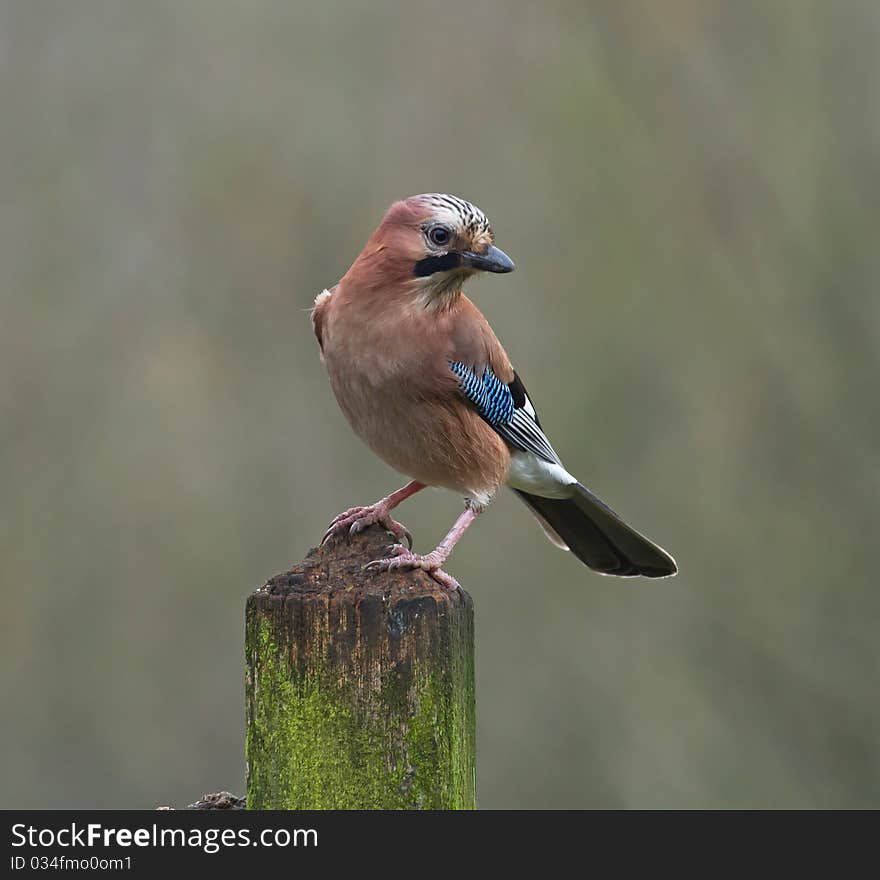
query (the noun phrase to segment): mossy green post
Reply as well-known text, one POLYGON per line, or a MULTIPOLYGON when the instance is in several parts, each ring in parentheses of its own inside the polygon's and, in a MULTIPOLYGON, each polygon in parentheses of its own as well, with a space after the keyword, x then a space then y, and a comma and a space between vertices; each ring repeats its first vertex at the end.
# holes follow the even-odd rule
POLYGON ((312 550, 303 562, 290 572, 275 577, 249 597, 247 604, 246 646, 248 809, 473 809, 475 805, 475 741, 473 603, 464 591, 448 592, 423 572, 369 573, 362 566, 383 554, 390 538, 375 526, 351 540, 312 550))

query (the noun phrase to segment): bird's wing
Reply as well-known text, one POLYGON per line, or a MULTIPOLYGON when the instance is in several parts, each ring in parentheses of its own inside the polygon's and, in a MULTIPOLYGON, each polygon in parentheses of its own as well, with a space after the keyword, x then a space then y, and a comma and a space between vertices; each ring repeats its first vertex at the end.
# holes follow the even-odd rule
POLYGON ((514 371, 513 378, 509 383, 505 383, 495 375, 491 367, 487 365, 482 372, 460 361, 450 361, 450 369, 458 378, 459 389, 480 415, 507 443, 516 449, 532 453, 548 463, 561 465, 561 461, 541 428, 535 409, 519 376, 514 371))
POLYGON ((335 287, 323 290, 315 299, 314 306, 311 312, 311 320, 313 329, 323 358, 323 325, 327 307, 335 287))

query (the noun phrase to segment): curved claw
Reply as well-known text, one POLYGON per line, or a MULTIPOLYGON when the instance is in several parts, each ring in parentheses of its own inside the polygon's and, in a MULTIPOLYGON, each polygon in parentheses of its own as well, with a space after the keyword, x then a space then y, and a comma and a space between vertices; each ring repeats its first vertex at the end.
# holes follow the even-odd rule
POLYGON ((332 537, 338 532, 332 524, 326 531, 323 536, 320 543, 323 545, 332 537))
POLYGON ((329 540, 342 534, 347 531, 349 537, 356 535, 373 524, 379 524, 392 535, 399 540, 405 539, 411 550, 413 543, 412 535, 406 527, 393 519, 382 506, 352 508, 340 514, 332 521, 322 537, 321 544, 325 544, 329 540))
POLYGON ((364 571, 378 572, 400 570, 424 570, 438 583, 446 589, 455 590, 461 588, 456 579, 441 569, 441 561, 436 554, 421 555, 415 554, 398 543, 387 549, 389 556, 372 561, 363 567, 364 571))
POLYGON ((359 517, 368 512, 369 508, 355 507, 347 510, 337 515, 330 523, 322 538, 321 542, 322 546, 327 540, 340 532, 344 529, 343 522, 355 520, 359 517))
POLYGON ((397 562, 397 558, 401 556, 409 555, 409 550, 400 544, 393 544, 385 548, 386 557, 374 560, 363 566, 362 570, 378 572, 390 570, 395 567, 393 563, 397 562))
MULTIPOLYGON (((403 532, 403 537, 406 539, 409 550, 412 550, 413 544, 413 537, 410 531, 404 526, 400 523, 396 524, 401 527, 403 532)), ((396 537, 400 538, 402 536, 395 533, 396 537)))

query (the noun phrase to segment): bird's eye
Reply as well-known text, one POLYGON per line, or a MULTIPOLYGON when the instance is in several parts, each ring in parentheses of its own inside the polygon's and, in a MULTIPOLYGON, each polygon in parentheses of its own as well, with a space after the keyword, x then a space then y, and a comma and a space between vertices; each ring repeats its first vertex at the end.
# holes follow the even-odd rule
POLYGON ((444 247, 449 243, 451 236, 449 231, 447 228, 440 226, 435 226, 429 230, 428 235, 430 242, 437 246, 444 247))

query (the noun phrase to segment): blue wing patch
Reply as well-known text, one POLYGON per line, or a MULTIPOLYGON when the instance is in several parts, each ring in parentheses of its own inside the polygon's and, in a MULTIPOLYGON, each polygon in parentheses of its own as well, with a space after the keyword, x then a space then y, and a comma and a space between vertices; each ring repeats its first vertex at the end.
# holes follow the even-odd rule
POLYGON ((450 368, 459 380, 459 388, 484 420, 504 439, 515 448, 532 453, 549 462, 560 464, 559 458, 540 426, 536 414, 517 376, 510 387, 497 378, 487 365, 481 377, 475 370, 460 362, 450 362, 450 368), (520 397, 519 404, 515 398, 515 392, 520 397))
POLYGON ((507 424, 511 421, 514 411, 514 400, 510 388, 495 376, 487 365, 481 378, 472 368, 460 362, 452 362, 449 367, 459 378, 459 388, 476 408, 482 418, 493 427, 507 424))

